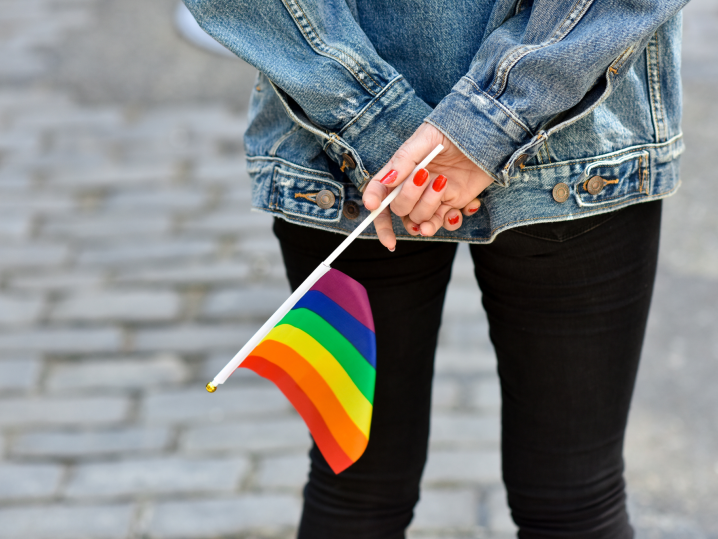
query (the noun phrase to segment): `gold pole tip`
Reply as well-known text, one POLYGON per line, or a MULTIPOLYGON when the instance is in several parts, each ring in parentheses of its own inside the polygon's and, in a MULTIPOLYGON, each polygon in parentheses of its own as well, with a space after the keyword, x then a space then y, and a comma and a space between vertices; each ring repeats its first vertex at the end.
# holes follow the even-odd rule
POLYGON ((214 393, 216 390, 217 388, 218 387, 211 382, 206 385, 206 390, 210 393, 214 393))

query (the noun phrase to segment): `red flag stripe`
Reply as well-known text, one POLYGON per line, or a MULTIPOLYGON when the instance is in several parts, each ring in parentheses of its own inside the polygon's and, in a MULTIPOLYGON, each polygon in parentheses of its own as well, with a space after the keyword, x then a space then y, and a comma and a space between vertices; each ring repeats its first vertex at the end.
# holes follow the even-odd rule
POLYGON ((241 366, 254 371, 259 375, 272 381, 283 393, 302 417, 307 425, 320 451, 333 471, 337 474, 349 467, 353 462, 340 447, 316 407, 290 375, 277 365, 260 356, 250 355, 242 362, 241 366))

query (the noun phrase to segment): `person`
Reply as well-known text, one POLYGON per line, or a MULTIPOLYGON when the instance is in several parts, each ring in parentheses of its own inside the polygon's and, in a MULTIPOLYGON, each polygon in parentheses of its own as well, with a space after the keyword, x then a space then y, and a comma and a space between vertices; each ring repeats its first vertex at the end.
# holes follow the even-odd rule
POLYGON ((649 309, 657 258, 662 200, 678 188, 681 151, 680 10, 687 0, 493 0, 424 2, 392 0, 184 0, 202 28, 258 70, 245 140, 255 208, 273 214, 287 274, 294 289, 399 183, 406 185, 363 242, 355 242, 334 265, 366 286, 376 322, 377 377, 371 437, 365 454, 347 470, 335 476, 314 446, 298 537, 402 539, 419 496, 419 484, 427 454, 433 361, 445 292, 457 243, 468 241, 496 355, 502 398, 502 469, 509 505, 520 538, 626 539, 633 536, 626 509, 622 453, 625 427, 649 309), (439 142, 446 148, 428 167, 409 178, 413 168, 439 142))

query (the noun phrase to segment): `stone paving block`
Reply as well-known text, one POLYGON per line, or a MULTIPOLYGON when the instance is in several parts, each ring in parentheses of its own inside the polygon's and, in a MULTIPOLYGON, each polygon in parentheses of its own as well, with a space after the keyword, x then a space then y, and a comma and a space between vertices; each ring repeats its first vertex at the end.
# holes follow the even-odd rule
POLYGON ((127 290, 117 289, 104 291, 84 292, 71 295, 59 301, 51 313, 51 319, 59 321, 159 321, 172 319, 179 313, 180 305, 180 297, 176 292, 165 290, 127 290))
POLYGON ((411 527, 412 531, 428 529, 440 530, 453 529, 470 529, 477 527, 479 511, 477 496, 470 488, 456 488, 451 490, 427 489, 422 489, 420 500, 415 509, 415 515, 411 527))
POLYGON ((169 187, 162 189, 149 189, 145 187, 135 189, 125 189, 109 194, 104 203, 105 208, 112 210, 130 210, 150 212, 179 211, 197 210, 208 204, 208 190, 194 187, 169 187))
POLYGON ((485 317, 481 301, 481 296, 478 286, 475 282, 464 282, 453 280, 447 291, 444 307, 444 318, 446 323, 455 318, 463 319, 468 318, 475 319, 482 327, 486 327, 485 317))
POLYGON ((82 248, 78 257, 78 264, 85 266, 116 266, 135 264, 146 264, 175 259, 188 259, 211 256, 216 250, 216 243, 209 239, 185 239, 168 239, 161 241, 135 241, 129 242, 125 240, 114 244, 82 248))
POLYGON ((243 282, 251 276, 251 269, 248 262, 231 260, 232 261, 222 261, 198 263, 185 263, 179 266, 175 264, 170 266, 135 269, 123 269, 117 272, 115 279, 117 283, 125 283, 162 284, 166 285, 175 284, 200 284, 233 283, 243 282))
POLYGON ((5 359, 0 359, 0 391, 27 390, 33 389, 36 385, 41 371, 42 365, 40 358, 35 356, 18 357, 14 355, 5 359))
POLYGON ((257 472, 256 481, 260 488, 283 488, 299 490, 303 487, 307 480, 309 468, 309 458, 307 454, 271 457, 262 459, 257 472))
POLYGON ((237 352, 244 345, 262 324, 237 324, 214 324, 208 325, 186 324, 154 329, 140 329, 135 333, 134 344, 134 349, 138 351, 166 351, 189 352, 205 352, 218 349, 236 348, 237 352))
POLYGON ((488 527, 493 532, 516 535, 517 528, 513 521, 507 503, 505 488, 496 488, 489 493, 486 505, 488 520, 488 527))
POLYGON ((10 212, 0 214, 0 241, 7 240, 5 239, 16 240, 26 238, 29 234, 32 222, 32 215, 26 212, 16 213, 8 213, 10 212))
POLYGON ((270 532, 296 526, 299 520, 301 505, 299 497, 282 494, 248 494, 227 499, 178 501, 159 503, 154 506, 148 534, 151 539, 170 539, 230 537, 237 537, 249 531, 270 532))
POLYGON ((62 505, 41 505, 29 507, 8 507, 0 509, 0 539, 16 539, 20 538, 35 539, 126 539, 130 531, 135 509, 130 504, 116 505, 68 506, 62 505))
POLYGON ((300 417, 296 416, 291 418, 273 419, 259 419, 237 423, 226 423, 216 426, 203 426, 189 429, 180 440, 181 450, 193 453, 204 452, 261 452, 285 450, 308 450, 311 442, 308 430, 300 417))
POLYGON ((55 364, 50 369, 47 378, 46 387, 52 391, 92 390, 102 388, 125 389, 174 385, 184 382, 189 378, 189 370, 187 366, 179 357, 171 355, 162 355, 152 358, 116 358, 74 363, 55 364))
POLYGON ((174 163, 156 161, 151 163, 143 164, 132 163, 121 167, 114 165, 86 169, 69 167, 64 170, 59 170, 48 178, 49 185, 57 188, 88 188, 113 187, 119 185, 127 186, 132 184, 139 185, 157 184, 169 182, 176 176, 176 169, 174 163))
POLYGON ((432 407, 436 409, 450 409, 459 406, 460 388, 456 380, 445 378, 435 377, 433 382, 432 393, 432 407))
POLYGON ((86 328, 70 329, 49 327, 38 329, 0 333, 0 351, 49 351, 55 353, 75 353, 112 352, 117 350, 123 345, 120 331, 114 328, 86 328))
POLYGON ((201 315, 213 318, 232 317, 258 318, 263 321, 274 313, 290 295, 291 291, 287 285, 279 286, 264 285, 245 288, 222 289, 214 291, 207 295, 201 315))
POLYGON ((26 325, 37 320, 44 306, 44 300, 42 297, 22 295, 16 295, 0 294, 0 326, 26 325))
POLYGON ((4 464, 0 462, 0 501, 15 501, 51 497, 57 492, 63 473, 63 469, 60 465, 48 464, 4 464))
POLYGON ((46 214, 65 213, 72 210, 75 206, 74 198, 67 193, 61 191, 32 189, 20 192, 4 193, 0 200, 0 211, 2 212, 15 210, 21 207, 24 211, 35 212, 46 214))
POLYGON ((151 423, 163 422, 167 423, 206 422, 217 423, 230 418, 287 413, 292 407, 277 388, 231 387, 220 386, 215 394, 210 394, 202 387, 154 393, 146 396, 141 409, 141 417, 151 423))
POLYGON ((58 270, 54 271, 44 271, 40 272, 26 271, 16 271, 11 273, 6 280, 8 288, 27 291, 44 291, 61 290, 79 288, 90 289, 95 288, 103 282, 104 278, 100 271, 77 270, 68 271, 64 270, 58 270))
POLYGON ((459 316, 453 317, 445 310, 444 321, 441 326, 439 338, 439 344, 455 347, 463 347, 466 353, 471 354, 475 354, 478 349, 487 348, 491 347, 488 334, 488 327, 480 317, 476 316, 463 317, 459 316))
POLYGON ((244 254, 259 255, 275 257, 277 261, 281 261, 281 253, 278 242, 271 234, 271 229, 268 229, 266 236, 252 236, 244 237, 238 244, 237 250, 244 254))
POLYGON ((476 413, 465 413, 440 411, 432 414, 431 421, 431 444, 451 444, 455 446, 470 444, 497 444, 500 440, 500 423, 498 415, 483 416, 476 413))
POLYGON ((458 374, 462 375, 473 374, 496 373, 496 360, 493 350, 490 346, 470 347, 449 346, 440 344, 437 349, 435 364, 435 369, 437 374, 458 374))
POLYGON ((196 493, 204 492, 229 493, 236 489, 249 468, 248 460, 240 457, 229 459, 205 459, 201 460, 171 457, 101 463, 92 463, 76 466, 64 494, 70 498, 80 498, 121 497, 134 495, 196 493))
MULTIPOLYGON (((231 159, 218 159, 206 160, 199 163, 194 172, 194 176, 198 181, 212 183, 226 183, 233 184, 247 177, 246 166, 246 160, 243 158, 235 158, 231 159)), ((249 183, 247 178, 247 184, 249 183)))
POLYGON ((273 219, 269 215, 261 213, 250 212, 245 208, 233 207, 213 212, 207 215, 185 221, 180 228, 184 232, 223 234, 231 234, 246 235, 254 233, 266 233, 271 230, 273 219))
POLYGON ((30 398, 13 398, 0 400, 0 426, 26 427, 41 425, 95 425, 119 422, 127 418, 130 403, 128 398, 120 397, 52 398, 48 397, 34 397, 30 398))
POLYGON ((498 449, 480 449, 475 450, 434 450, 430 452, 426 468, 423 477, 423 481, 428 484, 449 483, 473 483, 488 484, 497 483, 501 480, 500 455, 498 449))
POLYGON ((500 411, 502 400, 499 379, 494 376, 482 378, 470 384, 469 402, 469 406, 481 409, 483 411, 500 411))
POLYGON ((98 214, 48 218, 41 230, 42 237, 67 238, 86 240, 91 240, 130 237, 139 235, 144 238, 161 235, 170 232, 172 223, 169 215, 120 212, 107 213, 103 212, 98 214))
POLYGON ((17 434, 13 439, 9 451, 13 456, 32 457, 70 458, 106 455, 148 452, 158 452, 167 448, 171 440, 171 431, 164 427, 147 427, 145 428, 126 428, 110 430, 70 431, 49 431, 27 432, 17 434))
POLYGON ((52 267, 58 266, 65 262, 69 256, 70 251, 68 246, 55 244, 25 243, 27 244, 7 245, 0 245, 0 269, 23 268, 52 267))

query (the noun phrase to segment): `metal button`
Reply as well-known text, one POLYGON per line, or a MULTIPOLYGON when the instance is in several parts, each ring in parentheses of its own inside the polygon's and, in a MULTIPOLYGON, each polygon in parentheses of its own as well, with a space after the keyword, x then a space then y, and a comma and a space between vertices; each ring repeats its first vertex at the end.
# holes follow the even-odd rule
POLYGON ((356 166, 356 164, 352 157, 347 153, 346 153, 342 155, 342 164, 340 169, 342 173, 343 172, 348 168, 348 169, 353 170, 356 166))
POLYGON ((570 190, 569 186, 565 183, 558 183, 553 189, 552 194, 555 201, 561 203, 565 202, 569 198, 570 190))
POLYGON ((343 215, 348 219, 352 220, 356 219, 359 215, 360 211, 359 207, 357 203, 353 201, 349 201, 344 204, 343 211, 343 215))
POLYGON ((592 195, 597 195, 602 191, 605 186, 606 182, 603 177, 597 176, 593 176, 587 181, 586 186, 586 190, 592 195))
POLYGON ((334 205, 335 201, 335 195, 331 191, 327 190, 321 190, 316 197, 316 203, 320 208, 325 209, 329 209, 334 205))
POLYGON ((517 158, 514 163, 516 167, 523 168, 525 162, 528 160, 529 156, 526 154, 522 154, 517 157, 517 158))

